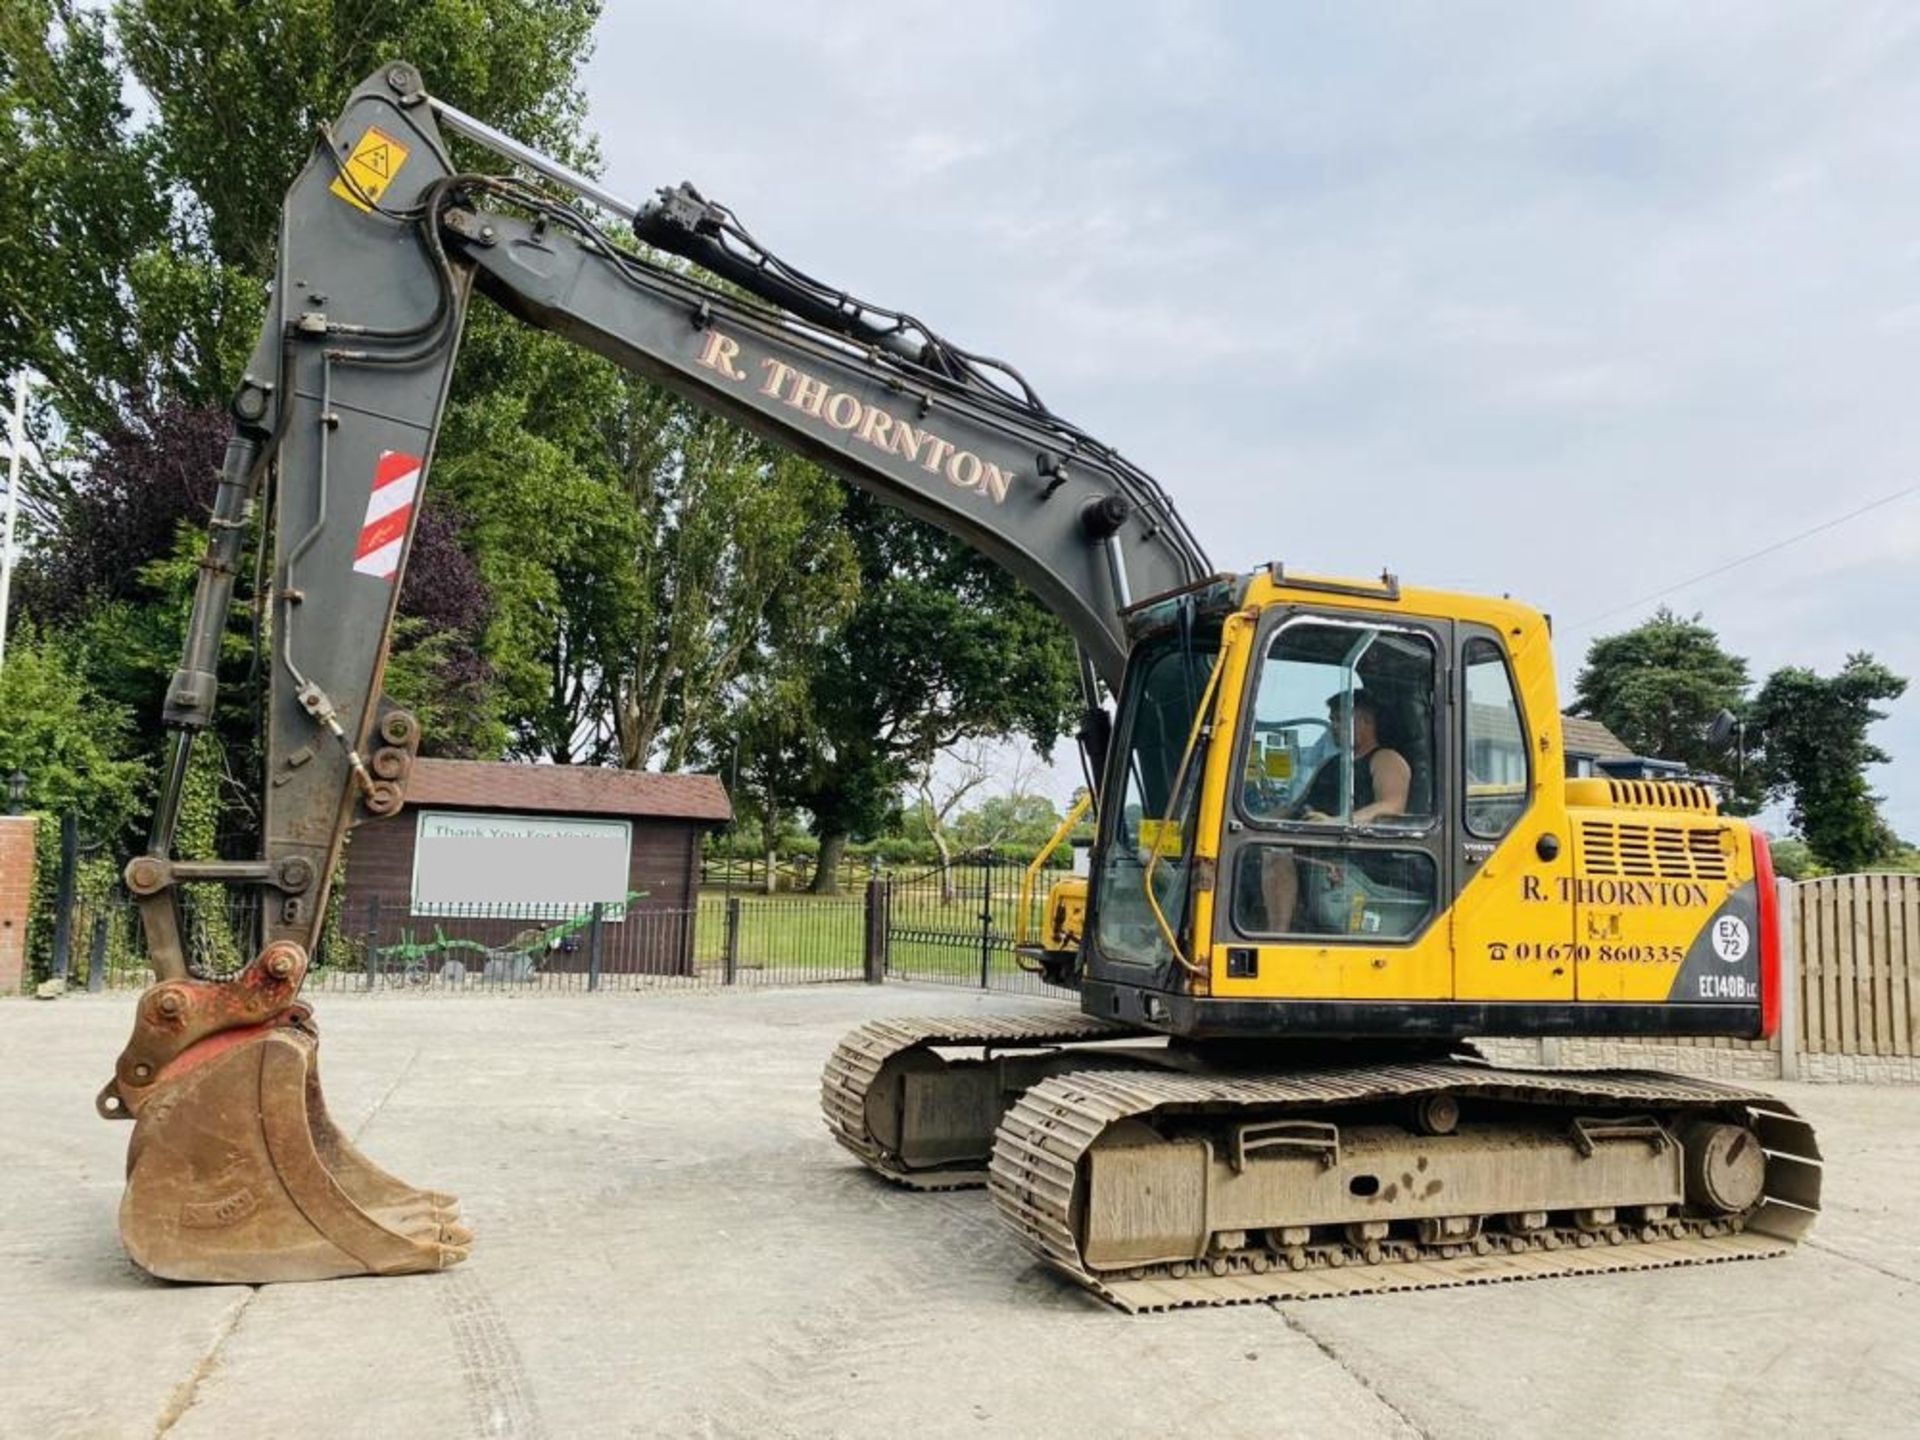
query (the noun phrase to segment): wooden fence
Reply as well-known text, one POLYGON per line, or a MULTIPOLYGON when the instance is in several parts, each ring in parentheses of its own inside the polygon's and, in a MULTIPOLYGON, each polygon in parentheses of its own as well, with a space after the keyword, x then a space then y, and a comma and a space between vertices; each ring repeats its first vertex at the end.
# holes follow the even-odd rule
POLYGON ((1920 874, 1854 874, 1816 879, 1793 886, 1798 956, 1797 1027, 1801 1050, 1811 1054, 1912 1057, 1920 1053, 1920 874))

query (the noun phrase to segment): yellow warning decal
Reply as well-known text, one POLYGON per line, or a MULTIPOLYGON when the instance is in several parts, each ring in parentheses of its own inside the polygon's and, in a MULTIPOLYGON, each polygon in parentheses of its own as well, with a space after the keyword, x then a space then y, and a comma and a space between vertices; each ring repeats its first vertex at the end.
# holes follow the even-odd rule
POLYGON ((1181 856, 1183 847, 1182 822, 1176 819, 1141 818, 1138 824, 1138 842, 1142 857, 1157 852, 1162 859, 1176 859, 1181 856))
POLYGON ((369 128, 356 144, 344 164, 345 175, 337 176, 330 187, 330 193, 365 211, 371 212, 371 202, 377 202, 407 159, 410 152, 409 147, 377 128, 369 128))

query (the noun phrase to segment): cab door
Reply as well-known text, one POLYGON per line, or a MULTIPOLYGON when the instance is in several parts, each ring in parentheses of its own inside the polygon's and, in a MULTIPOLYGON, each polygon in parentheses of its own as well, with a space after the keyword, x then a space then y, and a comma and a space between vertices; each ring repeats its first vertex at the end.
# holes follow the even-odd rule
POLYGON ((1486 1002, 1572 1002, 1575 992, 1573 904, 1563 888, 1570 871, 1560 773, 1543 773, 1560 753, 1530 726, 1509 655, 1499 632, 1481 624, 1457 624, 1453 692, 1458 742, 1451 756, 1455 891, 1452 908, 1455 999, 1486 1002))
POLYGON ((1223 818, 1211 916, 1214 964, 1208 983, 1215 998, 1303 1001, 1342 1005, 1447 1000, 1452 984, 1452 951, 1447 909, 1453 838, 1444 760, 1452 742, 1445 686, 1452 655, 1452 624, 1446 619, 1351 607, 1287 606, 1264 617, 1240 691, 1237 727, 1218 771, 1223 818), (1406 791, 1395 810, 1370 801, 1373 780, 1355 780, 1356 753, 1394 753, 1406 766, 1406 791))

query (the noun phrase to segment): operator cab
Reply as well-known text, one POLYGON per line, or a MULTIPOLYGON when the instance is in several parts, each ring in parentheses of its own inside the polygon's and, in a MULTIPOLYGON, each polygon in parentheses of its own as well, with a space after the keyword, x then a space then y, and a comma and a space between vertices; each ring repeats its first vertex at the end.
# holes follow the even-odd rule
MULTIPOLYGON (((1277 568, 1233 581, 1220 579, 1134 607, 1128 616, 1135 643, 1118 711, 1104 809, 1085 975, 1131 989, 1309 999, 1455 999, 1479 983, 1455 967, 1448 918, 1480 865, 1527 812, 1558 827, 1557 787, 1538 787, 1512 647, 1544 639, 1544 619, 1518 605, 1403 591, 1390 576, 1371 584, 1286 576, 1277 568)), ((1527 922, 1567 929, 1567 911, 1555 906, 1527 922)))

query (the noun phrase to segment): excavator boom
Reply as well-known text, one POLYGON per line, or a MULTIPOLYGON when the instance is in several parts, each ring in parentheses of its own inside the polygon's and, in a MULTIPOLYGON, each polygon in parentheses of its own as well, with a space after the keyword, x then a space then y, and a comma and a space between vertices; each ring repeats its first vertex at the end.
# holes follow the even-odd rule
POLYGON ((1011 368, 964 352, 908 316, 855 302, 765 252, 731 213, 684 185, 634 206, 428 95, 413 67, 394 63, 361 84, 285 199, 271 306, 239 390, 182 663, 165 697, 172 746, 147 850, 126 868, 160 982, 141 998, 133 1036, 98 1102, 102 1115, 137 1121, 121 1228, 131 1254, 154 1273, 181 1279, 271 1279, 436 1268, 464 1256, 469 1239, 450 1196, 409 1188, 368 1163, 328 1121, 319 1098, 313 1018, 296 1000, 347 830, 400 809, 420 736, 416 719, 381 693, 399 588, 468 308, 476 291, 535 326, 551 330, 814 459, 850 482, 961 537, 1029 585, 1063 620, 1081 649, 1090 701, 1121 682, 1128 647, 1121 612, 1134 596, 1186 587, 1206 573, 1205 558, 1155 481, 1050 410, 1011 368), (215 716, 217 660, 251 515, 272 483, 268 704, 261 858, 255 861, 181 862, 170 853, 191 746, 215 716), (181 938, 178 886, 213 881, 254 888, 262 898, 262 955, 231 980, 191 976, 181 938), (456 171, 442 123, 573 193, 456 171), (582 199, 631 222, 653 250, 678 251, 725 284, 608 238, 577 206, 582 199))

